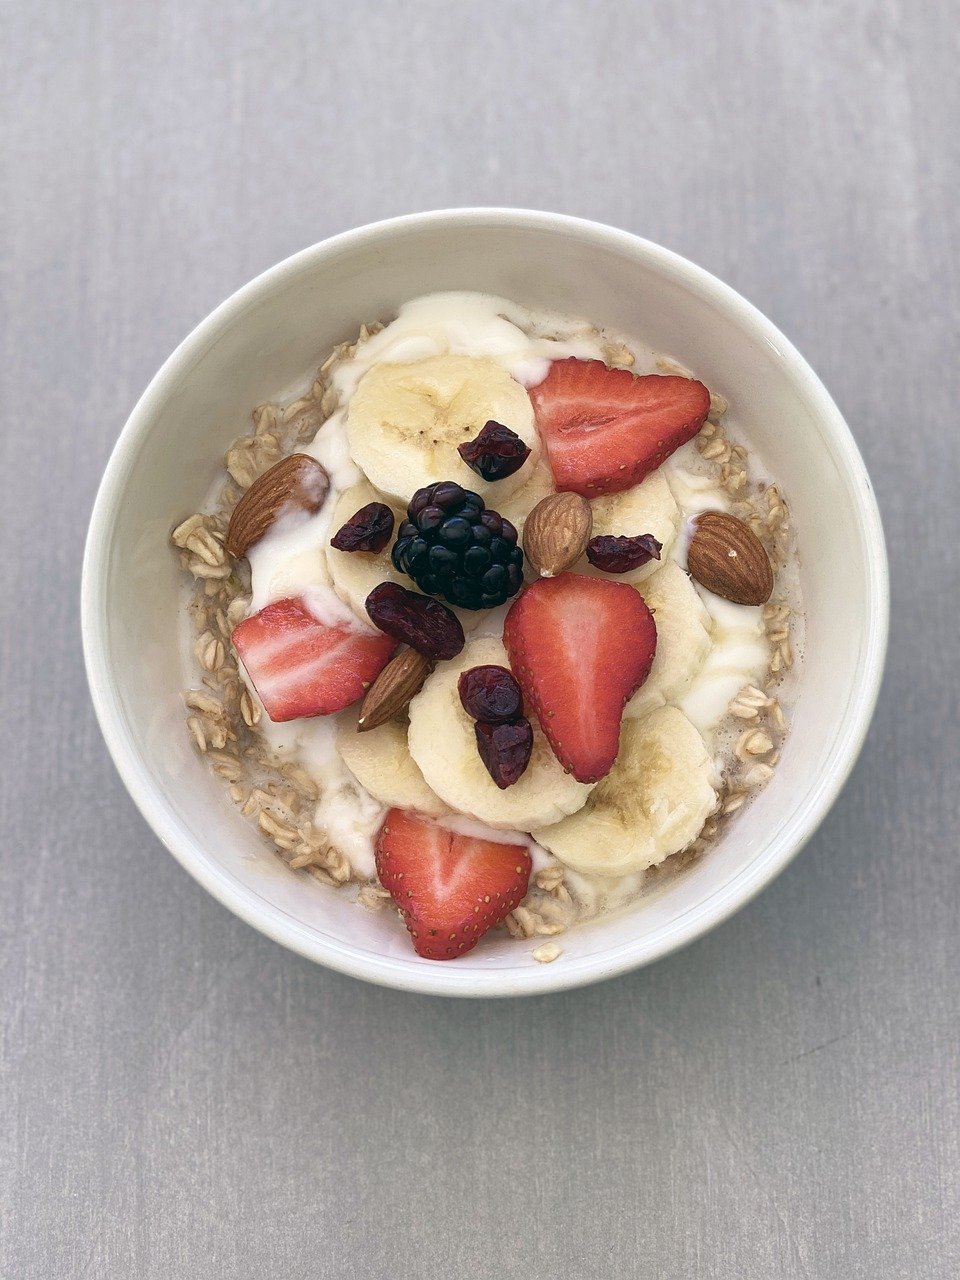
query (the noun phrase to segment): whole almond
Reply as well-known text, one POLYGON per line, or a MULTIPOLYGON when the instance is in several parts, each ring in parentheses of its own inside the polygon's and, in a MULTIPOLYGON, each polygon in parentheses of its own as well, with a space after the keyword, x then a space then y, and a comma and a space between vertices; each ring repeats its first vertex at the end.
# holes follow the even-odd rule
POLYGON ((357 727, 359 733, 373 729, 392 719, 402 711, 420 690, 432 668, 430 660, 416 650, 407 648, 400 651, 382 670, 368 690, 361 704, 357 727))
POLYGON ((561 492, 549 495, 538 503, 527 516, 523 532, 523 548, 527 557, 540 576, 551 577, 559 575, 578 561, 584 553, 592 533, 592 511, 586 499, 574 492, 561 492))
POLYGON ((721 512, 706 512, 697 518, 687 557, 689 571, 696 580, 709 590, 732 602, 747 605, 761 605, 769 599, 773 588, 773 571, 767 554, 761 542, 749 527, 737 518, 721 512))
POLYGON ((324 467, 307 454, 293 454, 282 459, 258 478, 242 496, 231 517, 226 538, 226 549, 235 557, 243 557, 249 548, 260 540, 280 515, 293 511, 316 512, 322 504, 329 489, 329 477, 324 467))

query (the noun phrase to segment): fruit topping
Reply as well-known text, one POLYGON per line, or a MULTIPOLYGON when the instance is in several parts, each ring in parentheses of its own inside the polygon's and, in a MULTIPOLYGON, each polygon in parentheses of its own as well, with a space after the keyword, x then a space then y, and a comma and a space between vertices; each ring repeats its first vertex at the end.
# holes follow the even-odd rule
POLYGON ((637 590, 626 584, 566 572, 557 578, 542 578, 529 587, 510 608, 502 635, 516 677, 560 763, 581 782, 594 782, 608 773, 617 756, 623 707, 648 675, 656 652, 657 634, 653 616, 637 590))
POLYGON ((480 496, 448 480, 416 491, 409 505, 406 521, 402 522, 391 554, 395 569, 410 576, 428 595, 441 595, 453 605, 472 610, 499 607, 522 586, 523 554, 517 544, 516 528, 494 511, 487 509, 480 496))
POLYGON ((498 787, 504 790, 518 781, 528 765, 533 749, 533 731, 530 723, 524 716, 507 723, 496 723, 478 722, 474 725, 478 752, 485 766, 498 787))
POLYGON ((646 375, 635 377, 629 370, 610 368, 601 361, 570 358, 552 362, 546 378, 530 391, 544 448, 558 489, 573 491, 588 497, 624 491, 639 483, 672 453, 700 431, 709 409, 709 392, 701 382, 676 376, 646 375))
POLYGON ((676 703, 688 689, 700 672, 712 647, 713 621, 692 579, 674 560, 669 559, 637 587, 655 619, 657 631, 657 649, 650 673, 624 709, 624 720, 643 716, 658 705, 676 703))
POLYGON ((376 841, 376 865, 379 878, 399 908, 417 953, 426 959, 450 960, 471 950, 480 938, 520 904, 527 891, 532 865, 529 851, 522 845, 495 842, 456 833, 420 815, 397 808, 389 809, 376 841))
POLYGON ((744 522, 728 514, 717 512, 705 512, 696 519, 695 530, 688 549, 688 568, 693 577, 707 589, 734 603, 757 606, 768 602, 773 589, 773 571, 765 549, 757 536, 744 522))
POLYGON ((250 546, 259 541, 279 517, 300 512, 311 514, 317 511, 323 503, 329 490, 329 476, 324 467, 307 454, 292 454, 278 462, 255 480, 240 499, 231 516, 225 546, 233 557, 243 557, 250 546))
POLYGON ((405 643, 433 661, 453 658, 462 650, 465 640, 463 629, 456 615, 443 604, 391 582, 384 582, 375 587, 366 598, 365 606, 370 619, 381 631, 405 643))
POLYGON ((377 553, 383 550, 390 540, 394 525, 394 516, 389 506, 381 502, 371 502, 362 507, 351 516, 331 539, 331 545, 340 551, 347 552, 365 551, 377 553))
POLYGON ((367 732, 358 732, 350 714, 338 717, 336 745, 343 763, 361 786, 386 809, 397 807, 432 816, 447 814, 448 808, 426 783, 408 748, 408 726, 401 718, 388 721, 367 732))
POLYGON ((646 534, 634 537, 620 536, 598 536, 590 539, 586 549, 587 558, 591 565, 607 573, 618 574, 630 572, 651 560, 660 560, 662 545, 653 535, 646 534))
POLYGON ((459 677, 458 690, 461 702, 466 712, 474 719, 490 724, 508 723, 521 716, 523 711, 523 696, 520 687, 512 673, 504 667, 496 665, 480 665, 466 671, 459 677))
POLYGON ((678 708, 662 704, 639 720, 624 721, 619 755, 611 771, 592 791, 583 809, 551 826, 534 830, 534 838, 573 870, 589 875, 622 876, 636 873, 688 847, 716 806, 717 766, 699 731, 678 708))
POLYGON ((480 432, 473 440, 458 446, 458 452, 466 464, 486 481, 492 482, 511 476, 523 466, 531 451, 528 445, 510 428, 492 420, 487 422, 480 432))
MULTIPOLYGON (((406 739, 410 754, 428 786, 448 807, 497 829, 527 832, 556 821, 582 806, 591 788, 566 774, 529 711, 534 733, 534 749, 527 768, 517 783, 503 791, 495 784, 479 756, 474 728, 476 722, 465 712, 458 693, 459 676, 478 665, 511 665, 501 640, 488 636, 469 640, 463 652, 453 661, 438 664, 408 708, 409 726, 406 739)), ((404 807, 422 808, 404 801, 404 807)))
POLYGON ((413 648, 406 648, 395 655, 380 673, 365 695, 359 713, 357 728, 358 732, 365 732, 378 727, 400 714, 422 687, 432 668, 431 660, 413 648))
POLYGON ((528 559, 540 576, 551 577, 558 575, 574 565, 583 555, 591 535, 593 519, 590 504, 576 492, 552 493, 539 502, 528 515, 523 528, 523 549, 528 559))
POLYGON ((276 722, 314 716, 332 714, 359 700, 387 664, 396 646, 394 640, 371 629, 339 622, 328 625, 312 614, 302 598, 288 598, 270 604, 238 625, 232 633, 232 642, 271 720, 276 722))
MULTIPOLYGON (((507 426, 538 455, 539 441, 528 391, 495 358, 445 354, 406 362, 383 360, 364 373, 351 397, 347 411, 346 431, 352 459, 377 490, 406 506, 417 490, 449 478, 470 489, 486 485, 459 455, 457 447, 475 437, 480 427, 490 420, 507 426)), ((506 495, 525 480, 523 469, 499 481, 497 495, 506 495)))
POLYGON ((474 726, 478 752, 484 765, 498 787, 503 790, 517 782, 529 763, 533 748, 533 734, 531 724, 523 715, 523 694, 513 674, 502 666, 488 664, 470 668, 461 674, 458 683, 458 694, 465 711, 478 722, 474 726))

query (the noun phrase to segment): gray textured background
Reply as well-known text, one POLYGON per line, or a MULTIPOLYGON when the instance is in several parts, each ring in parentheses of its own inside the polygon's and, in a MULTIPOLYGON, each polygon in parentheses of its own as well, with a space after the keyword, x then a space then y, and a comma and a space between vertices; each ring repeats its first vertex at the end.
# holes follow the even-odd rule
POLYGON ((374 3, 10 0, 0 6, 0 415, 3 782, 1 1276, 6 1277, 677 1277, 955 1277, 960 1266, 960 1152, 958 1148, 958 431, 958 158, 949 127, 959 119, 957 14, 934 0, 690 0, 686 3, 374 3), (100 471, 130 406, 173 345, 227 293, 271 263, 328 233, 396 212, 467 203, 512 203, 582 214, 635 230, 691 257, 741 289, 800 345, 847 412, 879 491, 893 562, 893 631, 888 673, 875 726, 853 780, 810 847, 758 901, 702 942, 651 969, 581 992, 526 1002, 452 1003, 367 988, 286 953, 229 915, 190 880, 151 836, 116 779, 89 708, 78 646, 77 597, 81 541, 100 471))

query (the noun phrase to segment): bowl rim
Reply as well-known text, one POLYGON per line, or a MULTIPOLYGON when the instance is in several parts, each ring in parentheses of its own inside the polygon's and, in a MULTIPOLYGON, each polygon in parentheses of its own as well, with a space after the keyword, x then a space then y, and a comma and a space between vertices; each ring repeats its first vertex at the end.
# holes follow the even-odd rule
POLYGON ((881 520, 871 481, 848 425, 818 376, 795 347, 765 315, 724 282, 678 254, 640 236, 595 221, 543 211, 503 207, 465 207, 420 212, 375 222, 331 236, 283 259, 242 286, 199 322, 165 361, 135 404, 111 452, 94 504, 84 550, 81 589, 82 644, 90 692, 101 730, 121 779, 149 826, 182 866, 221 903, 259 931, 297 953, 344 974, 389 987, 418 993, 470 997, 540 994, 579 987, 639 968, 688 945, 743 907, 783 870, 816 831, 851 773, 867 733, 881 686, 889 625, 889 575, 881 520), (143 751, 127 723, 107 655, 105 636, 107 564, 113 523, 143 436, 173 385, 224 327, 240 319, 252 301, 327 257, 406 230, 439 227, 468 229, 487 226, 569 234, 618 252, 644 256, 652 266, 716 305, 775 350, 791 378, 811 404, 832 444, 836 464, 852 497, 865 547, 869 614, 861 664, 831 750, 803 802, 754 859, 696 907, 642 939, 622 943, 610 951, 546 966, 528 960, 516 969, 464 970, 455 966, 380 955, 320 935, 234 878, 191 836, 165 793, 155 787, 141 759, 143 751))

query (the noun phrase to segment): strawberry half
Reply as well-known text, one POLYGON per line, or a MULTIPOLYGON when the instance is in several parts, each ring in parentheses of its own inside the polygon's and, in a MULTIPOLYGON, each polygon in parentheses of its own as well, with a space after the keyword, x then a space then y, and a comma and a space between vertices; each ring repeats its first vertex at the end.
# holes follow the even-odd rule
POLYGON ((515 675, 554 752, 566 771, 582 782, 594 782, 609 773, 618 753, 623 706, 648 676, 656 652, 657 634, 654 618, 640 594, 630 585, 569 573, 534 582, 509 609, 502 636, 515 675))
POLYGON ((709 409, 709 392, 701 382, 676 376, 646 375, 635 377, 629 370, 610 368, 601 361, 570 358, 552 362, 546 378, 530 390, 538 427, 558 490, 576 492, 588 498, 624 491, 638 484, 672 453, 701 430, 709 409))
POLYGON ((515 908, 526 895, 532 864, 528 849, 522 845, 498 843, 457 833, 413 812, 394 808, 388 812, 376 842, 376 867, 381 882, 398 906, 420 957, 437 960, 453 959, 472 949, 482 936, 515 908))
POLYGON ((288 598, 269 604, 258 613, 240 623, 232 634, 231 640, 271 720, 276 722, 334 713, 358 701, 389 660, 396 647, 396 640, 367 628, 353 628, 344 622, 329 626, 315 618, 301 598, 288 598))

